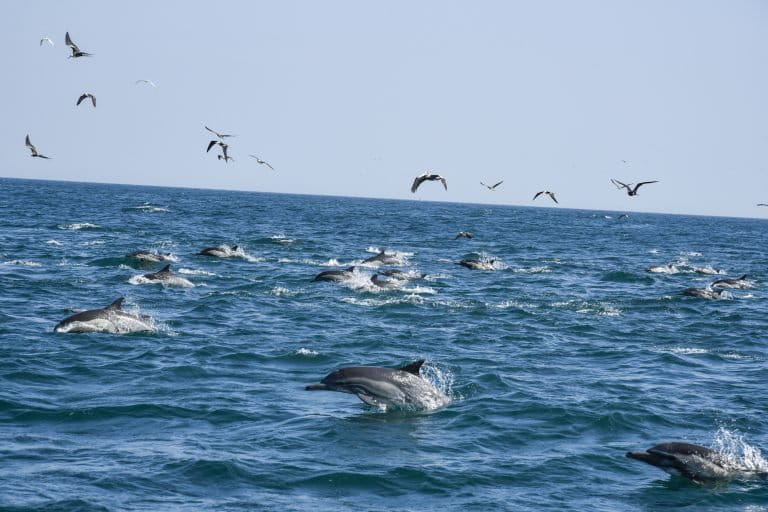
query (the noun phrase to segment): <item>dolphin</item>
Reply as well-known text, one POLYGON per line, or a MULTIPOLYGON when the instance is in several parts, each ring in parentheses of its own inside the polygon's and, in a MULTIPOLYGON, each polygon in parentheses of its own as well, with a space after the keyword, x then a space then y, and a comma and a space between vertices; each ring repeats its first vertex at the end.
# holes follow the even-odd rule
POLYGON ((714 281, 710 286, 713 287, 738 288, 740 289, 745 288, 751 288, 753 285, 749 282, 746 273, 740 277, 736 279, 722 279, 714 281))
POLYGON ((239 246, 237 245, 230 247, 227 245, 222 245, 215 247, 208 247, 201 250, 198 254, 203 255, 219 257, 223 258, 230 257, 239 249, 239 246))
POLYGON ((363 260, 362 263, 366 263, 370 264, 375 263, 389 265, 396 265, 401 262, 396 255, 387 254, 383 249, 377 254, 363 260))
POLYGON ((344 280, 348 278, 354 272, 355 266, 352 266, 344 270, 332 270, 324 271, 315 276, 312 281, 332 281, 336 282, 344 280))
POLYGON ((645 269, 646 272, 653 273, 676 273, 678 270, 676 266, 672 264, 667 264, 665 265, 650 266, 645 269))
POLYGON ((354 394, 365 403, 383 408, 392 407, 404 407, 413 406, 432 409, 446 405, 450 401, 448 397, 420 376, 420 369, 425 361, 421 359, 396 369, 377 367, 350 367, 337 370, 324 377, 319 384, 306 385, 305 390, 314 391, 320 390, 335 391, 354 394))
POLYGON ((388 280, 390 279, 384 280, 378 278, 379 274, 374 274, 370 279, 371 283, 380 288, 384 288, 389 289, 399 288, 403 283, 396 280, 388 280))
POLYGON ((494 264, 496 260, 492 259, 487 261, 483 261, 475 259, 463 259, 456 264, 469 268, 473 270, 495 270, 494 264))
POLYGON ((168 286, 187 287, 194 287, 193 283, 187 279, 173 273, 170 268, 170 264, 165 265, 159 272, 143 274, 143 278, 152 282, 158 282, 168 286))
POLYGON ((151 319, 145 316, 139 316, 123 311, 122 306, 125 297, 120 297, 107 307, 79 312, 64 319, 55 326, 53 331, 58 333, 79 332, 104 332, 119 333, 149 331, 156 330, 150 325, 151 319))
POLYGON ((670 442, 656 445, 643 452, 627 452, 626 457, 641 461, 659 468, 672 475, 682 476, 698 483, 709 481, 727 479, 734 476, 733 467, 729 467, 727 460, 722 454, 706 447, 684 442, 670 442))
POLYGON ((377 273, 394 279, 402 280, 421 279, 426 278, 427 274, 423 273, 416 275, 410 274, 401 270, 397 269, 384 269, 386 270, 381 270, 377 273))
POLYGON ((131 258, 136 259, 153 262, 173 261, 172 254, 170 253, 158 254, 153 252, 142 250, 138 250, 130 253, 126 255, 127 258, 131 258))
POLYGON ((692 287, 684 289, 681 293, 684 295, 694 297, 710 299, 719 299, 724 291, 725 290, 715 290, 708 288, 694 288, 692 287))

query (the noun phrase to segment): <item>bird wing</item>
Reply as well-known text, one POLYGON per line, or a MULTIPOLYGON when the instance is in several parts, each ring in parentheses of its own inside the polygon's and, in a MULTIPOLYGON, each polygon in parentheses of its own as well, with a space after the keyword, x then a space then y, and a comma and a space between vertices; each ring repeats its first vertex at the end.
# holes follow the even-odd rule
POLYGON ((480 184, 490 189, 491 187, 483 182, 481 180, 480 184))
POLYGON ((211 140, 208 145, 206 151, 207 152, 209 152, 212 147, 219 142, 215 140, 211 140))
POLYGON ((27 135, 25 140, 25 144, 30 150, 33 156, 38 156, 38 153, 35 146, 31 143, 29 136, 30 135, 27 135))
POLYGON ((768 206, 768 204, 763 203, 759 203, 759 204, 756 205, 758 206, 768 206))
POLYGON ((491 188, 494 189, 499 186, 499 185, 503 183, 503 180, 493 185, 491 188))
POLYGON ((614 179, 611 179, 611 182, 619 189, 625 188, 629 190, 630 187, 626 184, 614 179))
POLYGON ((264 161, 261 161, 263 162, 259 162, 264 164, 267 165, 271 170, 275 170, 274 169, 268 162, 264 161))
POLYGON ((640 182, 635 185, 632 191, 635 195, 636 194, 639 187, 645 184, 657 183, 656 182, 658 181, 647 181, 645 182, 640 182))
POLYGON ((554 193, 550 192, 547 192, 547 193, 555 203, 559 204, 556 198, 554 193))
POLYGON ((225 161, 229 158, 228 155, 227 150, 228 152, 228 145, 223 143, 221 143, 222 150, 225 160, 225 161))
POLYGON ((438 178, 442 183, 446 191, 447 191, 447 182, 445 178, 440 176, 438 178))
POLYGON ((80 106, 79 105, 87 96, 86 94, 82 94, 78 99, 76 103, 76 106, 80 106))
POLYGON ((93 107, 96 107, 96 97, 92 94, 87 95, 90 97, 92 101, 93 107))
POLYGON ((73 49, 73 52, 80 52, 80 50, 76 44, 74 43, 70 37, 68 32, 66 32, 65 37, 65 44, 73 49))
POLYGON ((534 195, 533 200, 536 200, 540 195, 544 193, 544 191, 540 191, 538 192, 534 195))
POLYGON ((46 37, 45 37, 40 40, 40 45, 41 47, 44 42, 48 42, 51 46, 55 46, 54 45, 53 41, 50 38, 46 37))
POLYGON ((411 192, 414 194, 420 185, 425 179, 426 173, 421 175, 420 175, 415 178, 411 188, 411 192))
POLYGON ((204 126, 206 130, 207 130, 212 133, 214 133, 217 137, 221 137, 221 135, 217 132, 213 130, 206 126, 204 126))

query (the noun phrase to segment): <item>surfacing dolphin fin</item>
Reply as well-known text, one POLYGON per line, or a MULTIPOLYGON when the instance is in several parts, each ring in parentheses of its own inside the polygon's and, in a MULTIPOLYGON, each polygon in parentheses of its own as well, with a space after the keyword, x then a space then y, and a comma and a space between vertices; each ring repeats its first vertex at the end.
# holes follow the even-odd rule
POLYGON ((421 375, 420 374, 420 367, 424 364, 425 360, 421 359, 414 362, 408 364, 398 369, 401 371, 407 372, 417 376, 421 375))

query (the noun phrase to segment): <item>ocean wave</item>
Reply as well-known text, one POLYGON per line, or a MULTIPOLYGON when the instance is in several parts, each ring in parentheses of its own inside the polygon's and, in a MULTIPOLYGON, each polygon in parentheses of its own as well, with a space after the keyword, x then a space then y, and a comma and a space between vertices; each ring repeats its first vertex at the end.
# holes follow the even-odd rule
POLYGON ((17 259, 13 260, 6 261, 2 264, 29 267, 42 267, 42 264, 34 261, 17 259))
POLYGON ((101 226, 91 223, 86 222, 84 223, 75 223, 59 225, 57 229, 66 230, 75 230, 92 229, 96 229, 101 226))

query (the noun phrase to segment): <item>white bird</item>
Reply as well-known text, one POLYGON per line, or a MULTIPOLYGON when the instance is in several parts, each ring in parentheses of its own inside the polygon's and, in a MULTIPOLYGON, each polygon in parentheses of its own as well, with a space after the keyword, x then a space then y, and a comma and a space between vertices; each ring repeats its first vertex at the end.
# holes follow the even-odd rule
POLYGON ((44 42, 48 42, 50 44, 48 45, 54 46, 54 42, 49 38, 47 37, 43 37, 40 41, 40 46, 42 46, 44 42))
POLYGON ((503 183, 503 180, 493 185, 488 185, 482 182, 479 183, 484 186, 490 190, 493 191, 501 184, 503 183))
POLYGON ((414 193, 424 181, 441 181, 446 191, 447 191, 447 183, 445 178, 437 174, 432 174, 425 172, 415 178, 411 188, 411 192, 414 193))
POLYGON ((249 154, 249 156, 255 159, 256 159, 257 163, 260 164, 268 166, 271 170, 275 170, 274 169, 269 163, 265 161, 260 159, 259 157, 255 155, 249 154))
POLYGON ((65 42, 66 46, 70 47, 72 51, 72 55, 67 58, 75 58, 87 56, 92 56, 92 54, 81 51, 78 46, 74 43, 70 37, 68 32, 66 32, 65 37, 65 42))
POLYGON ((29 148, 32 154, 30 155, 33 157, 37 157, 46 159, 50 159, 50 157, 48 157, 39 153, 38 152, 36 148, 31 142, 28 134, 27 133, 25 141, 25 145, 29 148))
POLYGON ((90 98, 94 107, 96 107, 96 97, 91 93, 87 92, 85 93, 84 93, 79 97, 77 101, 76 106, 79 106, 81 102, 87 98, 90 98))
POLYGON ((533 200, 536 200, 540 195, 545 194, 549 196, 554 202, 559 204, 556 198, 555 199, 555 194, 554 192, 546 191, 538 191, 533 198, 533 200))
POLYGON ((220 139, 222 139, 228 137, 233 137, 236 135, 229 134, 225 134, 219 133, 215 131, 204 125, 204 128, 210 132, 214 134, 220 139))
POLYGON ((135 84, 143 83, 149 85, 153 87, 157 87, 156 85, 153 81, 146 79, 140 79, 135 81, 135 84))

